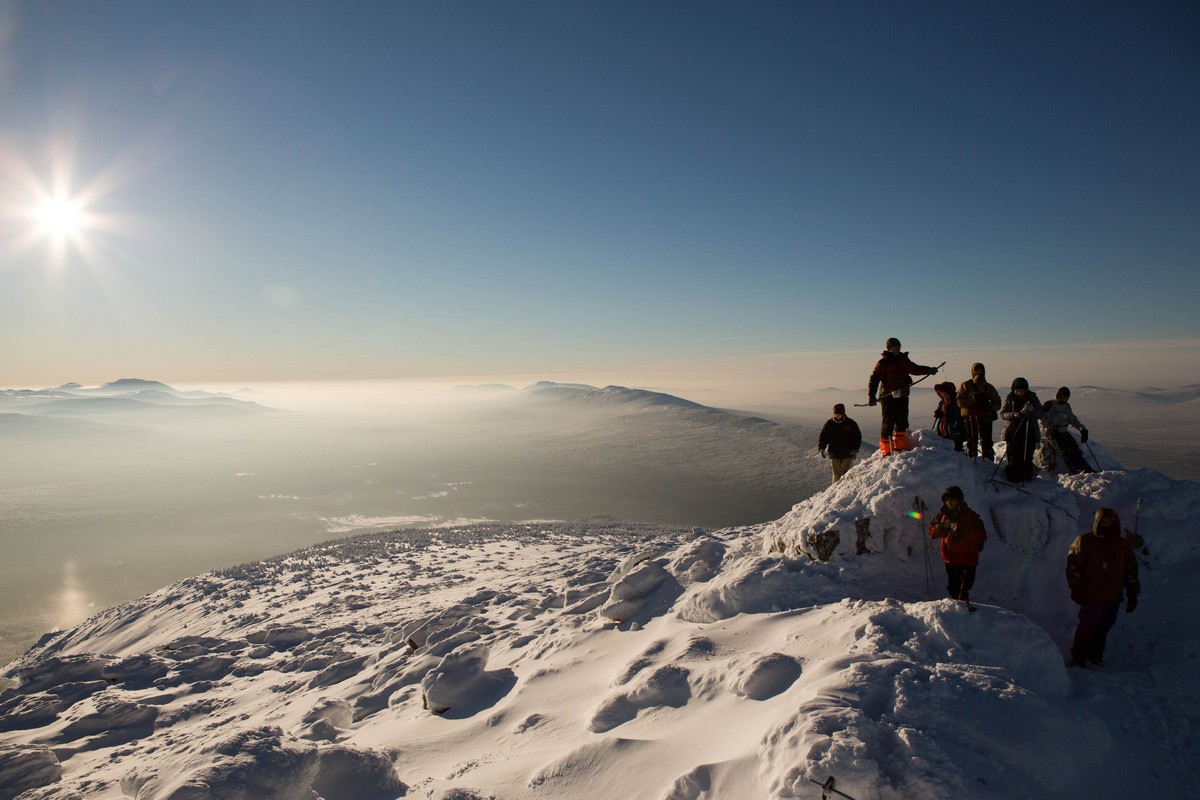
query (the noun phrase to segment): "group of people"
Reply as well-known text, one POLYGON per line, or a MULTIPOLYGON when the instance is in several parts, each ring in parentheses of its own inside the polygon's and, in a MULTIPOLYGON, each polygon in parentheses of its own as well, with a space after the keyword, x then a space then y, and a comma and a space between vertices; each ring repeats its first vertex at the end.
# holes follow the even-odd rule
MULTIPOLYGON (((1110 508, 1101 508, 1095 513, 1092 529, 1078 536, 1069 548, 1066 559, 1066 578, 1072 600, 1079 606, 1078 623, 1071 646, 1071 667, 1101 666, 1108 633, 1115 624, 1122 602, 1129 614, 1137 607, 1140 590, 1137 561, 1131 537, 1123 536, 1118 513, 1110 508)), ((987 536, 981 516, 967 505, 963 492, 958 486, 951 486, 942 495, 942 506, 930 522, 929 538, 940 540, 940 552, 946 567, 948 596, 969 604, 969 593, 974 584, 977 567, 987 536)))
MULTIPOLYGON (((1088 431, 1070 408, 1070 388, 1060 387, 1054 399, 1042 404, 1023 376, 1012 381, 1010 394, 1002 401, 996 388, 987 380, 985 364, 973 363, 970 378, 956 388, 949 380, 934 386, 939 399, 934 415, 937 434, 954 441, 954 449, 975 458, 979 454, 989 461, 994 461, 993 425, 998 418, 1004 421, 1002 437, 1006 445, 1006 478, 1015 484, 1032 480, 1038 472, 1037 459, 1047 468, 1054 467, 1060 455, 1065 468, 1072 472, 1092 472, 1078 445, 1088 442, 1088 431), (1071 426, 1080 432, 1078 444, 1069 431, 1071 426)), ((911 377, 936 375, 943 364, 933 367, 913 363, 897 338, 890 338, 870 376, 867 406, 880 406, 883 413, 878 452, 885 456, 912 448, 908 434, 911 377)), ((818 443, 819 454, 829 459, 834 483, 850 469, 863 440, 858 424, 847 416, 844 403, 835 404, 832 417, 822 427, 818 443)))
MULTIPOLYGON (((993 425, 999 419, 1005 422, 1001 436, 1006 445, 1006 478, 1014 484, 1032 480, 1039 470, 1034 460, 1051 469, 1060 458, 1068 472, 1092 472, 1079 446, 1088 442, 1088 430, 1071 409, 1069 387, 1059 388, 1054 399, 1042 403, 1023 377, 1013 379, 1009 393, 1002 401, 996 388, 987 380, 985 364, 973 363, 970 378, 957 387, 949 380, 934 386, 939 401, 934 413, 937 434, 954 442, 954 450, 994 461, 993 425), (1078 443, 1069 431, 1072 426, 1080 433, 1078 443)), ((1122 535, 1119 518, 1115 510, 1105 507, 1096 512, 1091 530, 1076 537, 1067 554, 1066 576, 1072 600, 1081 607, 1071 650, 1071 666, 1101 665, 1108 633, 1125 601, 1127 613, 1135 610, 1140 589, 1137 560, 1130 539, 1122 535)), ((929 538, 940 540, 940 552, 946 566, 948 596, 967 603, 987 536, 981 516, 967 505, 962 489, 952 485, 942 495, 942 506, 930 522, 929 538)), ((883 413, 878 451, 884 456, 912 448, 908 434, 910 389, 914 376, 935 376, 944 364, 933 367, 913 363, 897 338, 890 338, 870 375, 867 407, 879 405, 883 413)), ((829 458, 835 484, 850 470, 863 440, 858 424, 846 415, 845 404, 838 403, 819 434, 819 455, 829 458)))

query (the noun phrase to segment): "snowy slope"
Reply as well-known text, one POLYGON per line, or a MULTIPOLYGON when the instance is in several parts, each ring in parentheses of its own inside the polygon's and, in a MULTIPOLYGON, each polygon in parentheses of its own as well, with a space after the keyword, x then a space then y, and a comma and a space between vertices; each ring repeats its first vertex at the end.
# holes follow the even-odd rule
POLYGON ((8 668, 0 703, 0 797, 47 798, 476 798, 817 798, 826 779, 853 799, 1200 797, 1199 613, 1192 575, 1200 553, 1200 485, 1145 470, 1125 471, 1096 448, 1107 470, 1093 475, 1040 479, 1023 490, 987 482, 995 466, 956 455, 942 441, 925 439, 911 453, 859 463, 843 482, 811 497, 771 524, 710 533, 603 521, 396 532, 345 540, 175 584, 45 640, 8 668), (1116 507, 1130 528, 1137 499, 1144 500, 1137 526, 1147 540, 1141 606, 1116 624, 1103 671, 1067 670, 1063 655, 1074 624, 1062 576, 1066 549, 1101 504, 1116 507), (960 485, 990 532, 973 597, 978 610, 941 598, 944 570, 909 511, 920 497, 932 513, 945 486, 960 485))

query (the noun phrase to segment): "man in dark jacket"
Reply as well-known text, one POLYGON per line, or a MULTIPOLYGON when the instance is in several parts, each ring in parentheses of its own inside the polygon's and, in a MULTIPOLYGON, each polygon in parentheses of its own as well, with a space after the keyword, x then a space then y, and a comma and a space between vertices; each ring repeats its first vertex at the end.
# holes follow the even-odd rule
POLYGON ((987 537, 981 517, 966 505, 963 491, 957 486, 951 486, 942 495, 943 506, 935 515, 930 524, 929 538, 941 540, 940 551, 946 565, 947 577, 947 590, 950 598, 969 603, 969 592, 974 584, 979 557, 987 537))
POLYGON ((1006 397, 999 415, 1006 422, 1002 435, 1006 445, 1006 457, 1009 463, 1005 468, 1006 478, 1012 483, 1022 483, 1032 480, 1037 474, 1038 470, 1034 463, 1034 457, 1039 444, 1043 437, 1042 430, 1046 423, 1046 417, 1038 397, 1030 390, 1028 381, 1021 376, 1013 380, 1010 394, 1006 397))
POLYGON ((846 416, 844 404, 838 403, 833 406, 833 417, 824 424, 820 434, 818 446, 820 455, 825 458, 827 449, 832 472, 832 482, 836 483, 852 466, 862 440, 861 432, 856 422, 846 416))
POLYGON ((883 456, 892 452, 911 449, 908 434, 909 418, 909 387, 912 383, 911 375, 937 375, 937 368, 919 365, 910 360, 907 352, 901 352, 901 342, 895 338, 888 338, 886 348, 870 375, 868 405, 874 406, 878 403, 882 408, 882 423, 880 439, 880 451, 883 456))
POLYGON ((1122 600, 1126 598, 1126 611, 1131 614, 1137 606, 1140 589, 1137 560, 1131 542, 1122 535, 1119 518, 1115 510, 1101 507, 1095 514, 1093 529, 1075 538, 1067 554, 1066 575, 1072 600, 1080 606, 1079 619, 1071 650, 1071 666, 1084 667, 1086 662, 1101 666, 1108 633, 1115 623, 1122 600))

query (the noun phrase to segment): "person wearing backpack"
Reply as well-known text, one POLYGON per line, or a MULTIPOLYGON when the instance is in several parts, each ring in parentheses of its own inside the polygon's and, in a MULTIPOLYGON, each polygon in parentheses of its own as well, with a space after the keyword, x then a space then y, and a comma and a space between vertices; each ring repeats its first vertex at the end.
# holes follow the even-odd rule
POLYGON ((982 457, 994 461, 993 426, 1002 403, 996 388, 986 380, 985 364, 976 362, 971 367, 971 378, 960 385, 957 400, 966 430, 967 454, 974 459, 982 446, 982 457))
POLYGON ((957 399, 957 392, 953 383, 948 381, 935 385, 934 389, 940 400, 934 412, 936 432, 940 437, 953 440, 955 452, 963 452, 963 447, 966 436, 964 423, 957 399))
POLYGON ((1064 465, 1073 475, 1082 472, 1090 473, 1094 472, 1083 456, 1081 449, 1069 431, 1068 426, 1076 428, 1080 433, 1079 443, 1088 442, 1088 430, 1074 414, 1069 402, 1070 389, 1064 386, 1058 390, 1054 400, 1046 401, 1042 406, 1047 418, 1047 426, 1052 444, 1063 457, 1064 465))

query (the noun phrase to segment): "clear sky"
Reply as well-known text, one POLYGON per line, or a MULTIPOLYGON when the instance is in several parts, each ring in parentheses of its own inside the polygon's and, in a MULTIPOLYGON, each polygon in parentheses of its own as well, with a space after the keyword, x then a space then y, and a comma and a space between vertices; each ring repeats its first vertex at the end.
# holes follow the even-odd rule
POLYGON ((1071 382, 1178 385, 1200 381, 1200 6, 1193 2, 420 2, 0 0, 0 386, 39 386, 140 377, 179 382, 518 375, 562 380, 612 375, 649 386, 686 374, 701 384, 756 382, 794 388, 861 384, 888 336, 898 336, 919 362, 936 363, 953 351, 960 380, 978 353, 1071 382))

